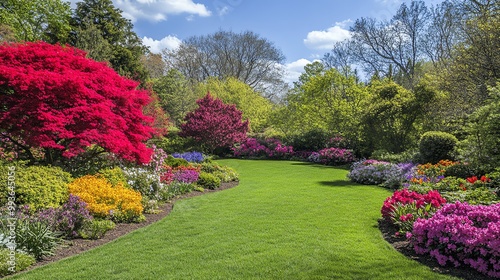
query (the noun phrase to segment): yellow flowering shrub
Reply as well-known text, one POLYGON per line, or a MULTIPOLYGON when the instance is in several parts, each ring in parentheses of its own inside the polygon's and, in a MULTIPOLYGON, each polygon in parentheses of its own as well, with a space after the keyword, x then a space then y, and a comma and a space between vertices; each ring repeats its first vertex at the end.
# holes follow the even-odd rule
POLYGON ((69 186, 70 193, 76 195, 87 203, 87 208, 93 216, 100 218, 110 218, 117 222, 127 222, 138 221, 142 219, 143 207, 141 203, 142 197, 140 193, 131 189, 125 188, 121 183, 114 186, 106 179, 101 176, 86 175, 73 181, 69 186))

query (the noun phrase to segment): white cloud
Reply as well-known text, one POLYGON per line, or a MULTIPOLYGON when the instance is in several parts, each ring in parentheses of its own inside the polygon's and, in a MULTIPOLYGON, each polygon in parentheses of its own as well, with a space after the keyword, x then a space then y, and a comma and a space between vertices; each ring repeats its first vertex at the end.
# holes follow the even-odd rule
POLYGON ((172 50, 178 48, 181 43, 181 40, 174 36, 170 36, 170 35, 165 37, 160 40, 156 40, 152 38, 147 37, 143 37, 142 41, 144 45, 148 46, 151 52, 154 53, 161 53, 162 49, 167 49, 172 50))
POLYGON ((217 13, 219 17, 221 17, 227 14, 230 10, 231 9, 227 6, 225 6, 217 8, 217 13))
POLYGON ((311 61, 307 59, 302 58, 300 59, 295 61, 284 65, 286 73, 284 78, 285 82, 291 84, 296 81, 298 81, 298 79, 303 72, 304 74, 304 66, 318 60, 311 61))
POLYGON ((186 13, 192 15, 197 15, 203 17, 211 16, 211 11, 209 11, 205 5, 193 2, 195 0, 113 0, 114 6, 123 11, 123 16, 130 19, 134 22, 139 19, 144 19, 157 22, 166 20, 169 15, 174 15, 186 13))
POLYGON ((349 39, 351 35, 350 31, 346 29, 348 25, 353 21, 347 19, 346 21, 334 23, 336 24, 326 30, 318 31, 312 31, 307 34, 307 38, 304 39, 304 43, 308 48, 318 50, 330 50, 333 46, 334 43, 349 39))

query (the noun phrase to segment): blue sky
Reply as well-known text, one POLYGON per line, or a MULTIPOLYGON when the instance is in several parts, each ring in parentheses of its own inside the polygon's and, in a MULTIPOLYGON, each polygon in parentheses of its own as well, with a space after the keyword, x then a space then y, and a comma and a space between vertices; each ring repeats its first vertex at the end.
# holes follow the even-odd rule
MULTIPOLYGON (((143 40, 144 44, 150 47, 151 51, 157 52, 165 48, 171 49, 177 47, 182 40, 192 36, 211 34, 219 30, 229 30, 237 33, 248 30, 254 32, 274 44, 286 56, 287 81, 291 82, 299 76, 306 64, 320 58, 331 49, 333 43, 350 37, 348 29, 355 20, 365 16, 385 20, 390 19, 402 2, 410 0, 311 0, 307 1, 299 0, 197 0, 112 0, 115 6, 123 11, 123 15, 133 21, 135 31, 143 40)), ((442 0, 425 0, 428 5, 437 4, 442 0)), ((78 0, 70 0, 74 3, 78 0)))

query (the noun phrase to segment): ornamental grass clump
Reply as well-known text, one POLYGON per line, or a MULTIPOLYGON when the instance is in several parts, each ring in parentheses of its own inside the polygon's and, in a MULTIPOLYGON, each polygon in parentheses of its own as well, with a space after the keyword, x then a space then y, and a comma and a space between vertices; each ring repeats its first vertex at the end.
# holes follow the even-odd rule
POLYGON ((421 254, 428 254, 437 260, 440 265, 444 265, 451 264, 457 267, 463 264, 467 265, 491 277, 500 278, 500 204, 496 204, 488 206, 480 205, 470 205, 467 203, 458 202, 446 205, 436 212, 434 216, 428 219, 419 219, 414 224, 410 239, 416 253, 421 254))
POLYGON ((143 207, 141 203, 142 197, 140 193, 131 189, 127 189, 120 184, 113 186, 104 178, 91 175, 87 175, 73 181, 69 186, 70 193, 78 196, 87 204, 87 208, 94 217, 99 218, 110 218, 116 222, 134 222, 142 219, 143 207))

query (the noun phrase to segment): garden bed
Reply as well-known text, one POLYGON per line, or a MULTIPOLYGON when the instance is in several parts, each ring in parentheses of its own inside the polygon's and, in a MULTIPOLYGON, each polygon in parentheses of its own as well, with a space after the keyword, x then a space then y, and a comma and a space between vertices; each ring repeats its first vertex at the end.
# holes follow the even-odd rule
POLYGON ((114 229, 110 230, 101 238, 96 240, 82 239, 65 240, 61 246, 57 248, 53 256, 49 256, 31 266, 25 270, 30 270, 59 260, 65 258, 82 253, 89 250, 112 241, 139 228, 141 228, 156 222, 167 216, 173 209, 176 201, 182 199, 219 191, 231 188, 237 186, 239 182, 230 182, 222 184, 220 188, 213 190, 207 189, 203 192, 198 192, 196 191, 184 194, 173 199, 169 202, 164 204, 159 207, 160 212, 156 214, 144 214, 146 220, 139 223, 118 223, 114 229))
POLYGON ((484 280, 493 279, 469 267, 463 265, 459 267, 455 267, 450 265, 444 266, 439 265, 435 259, 428 255, 419 255, 415 253, 409 241, 403 236, 395 236, 398 229, 395 225, 383 219, 380 219, 378 225, 384 239, 388 242, 399 252, 409 258, 429 267, 432 271, 443 274, 451 275, 460 279, 473 280, 484 280))

